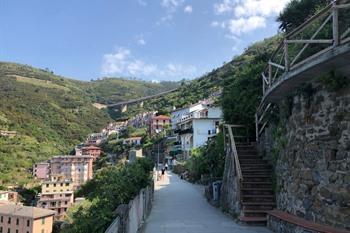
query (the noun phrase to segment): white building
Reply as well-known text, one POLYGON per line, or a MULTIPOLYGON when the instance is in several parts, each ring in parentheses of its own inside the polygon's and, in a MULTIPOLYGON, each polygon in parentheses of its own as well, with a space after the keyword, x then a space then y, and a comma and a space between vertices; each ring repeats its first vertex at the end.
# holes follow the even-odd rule
POLYGON ((172 128, 177 135, 179 140, 181 143, 181 147, 184 153, 185 159, 189 156, 191 149, 197 148, 206 144, 209 138, 216 136, 219 130, 219 125, 222 119, 222 113, 221 108, 212 106, 211 104, 201 102, 172 112, 172 128))

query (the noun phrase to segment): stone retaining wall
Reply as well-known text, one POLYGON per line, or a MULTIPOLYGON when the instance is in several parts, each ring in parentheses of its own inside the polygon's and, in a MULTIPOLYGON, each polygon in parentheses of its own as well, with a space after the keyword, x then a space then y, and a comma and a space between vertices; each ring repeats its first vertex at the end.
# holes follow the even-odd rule
MULTIPOLYGON (((331 226, 350 230, 350 85, 336 91, 330 91, 318 84, 314 83, 311 92, 294 96, 291 102, 286 101, 280 104, 279 123, 270 124, 261 138, 260 149, 274 163, 275 169, 277 208, 306 219, 331 226)), ((299 232, 294 230, 285 232, 299 232)))

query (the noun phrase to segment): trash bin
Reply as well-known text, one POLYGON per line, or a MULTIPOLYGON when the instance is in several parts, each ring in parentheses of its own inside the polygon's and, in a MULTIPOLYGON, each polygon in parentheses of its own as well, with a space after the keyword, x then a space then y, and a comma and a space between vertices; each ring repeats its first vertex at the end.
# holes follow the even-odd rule
POLYGON ((223 181, 215 181, 217 182, 213 182, 212 187, 213 185, 213 199, 214 201, 218 201, 220 197, 220 193, 222 182, 223 181))

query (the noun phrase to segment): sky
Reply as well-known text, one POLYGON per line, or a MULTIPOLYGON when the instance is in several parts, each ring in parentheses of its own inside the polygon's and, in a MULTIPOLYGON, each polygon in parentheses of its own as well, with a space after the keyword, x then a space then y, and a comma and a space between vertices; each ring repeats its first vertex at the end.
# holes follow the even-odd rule
POLYGON ((134 77, 151 81, 167 80, 174 81, 199 77, 229 61, 253 43, 278 33, 277 16, 289 0, 0 0, 0 60, 21 63, 40 68, 47 68, 60 75, 81 80, 89 80, 104 77, 134 77))

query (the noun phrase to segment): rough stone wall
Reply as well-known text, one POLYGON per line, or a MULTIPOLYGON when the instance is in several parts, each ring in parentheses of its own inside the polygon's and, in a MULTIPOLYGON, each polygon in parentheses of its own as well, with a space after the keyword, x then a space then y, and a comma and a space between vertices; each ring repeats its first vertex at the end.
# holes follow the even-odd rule
POLYGON ((275 158, 276 190, 277 208, 312 221, 350 230, 350 89, 349 85, 335 92, 329 91, 320 85, 313 84, 313 94, 307 98, 302 95, 294 96, 290 108, 290 115, 284 119, 280 119, 280 125, 271 125, 265 132, 260 149, 264 148, 265 154, 275 158), (276 138, 278 127, 283 128, 282 136, 276 138))
MULTIPOLYGON (((223 210, 234 216, 239 216, 240 212, 239 203, 237 195, 237 178, 235 175, 235 170, 234 163, 230 150, 227 149, 226 156, 225 161, 224 173, 222 183, 220 195, 220 205, 223 210)), ((226 148, 230 147, 226 146, 226 148)))

